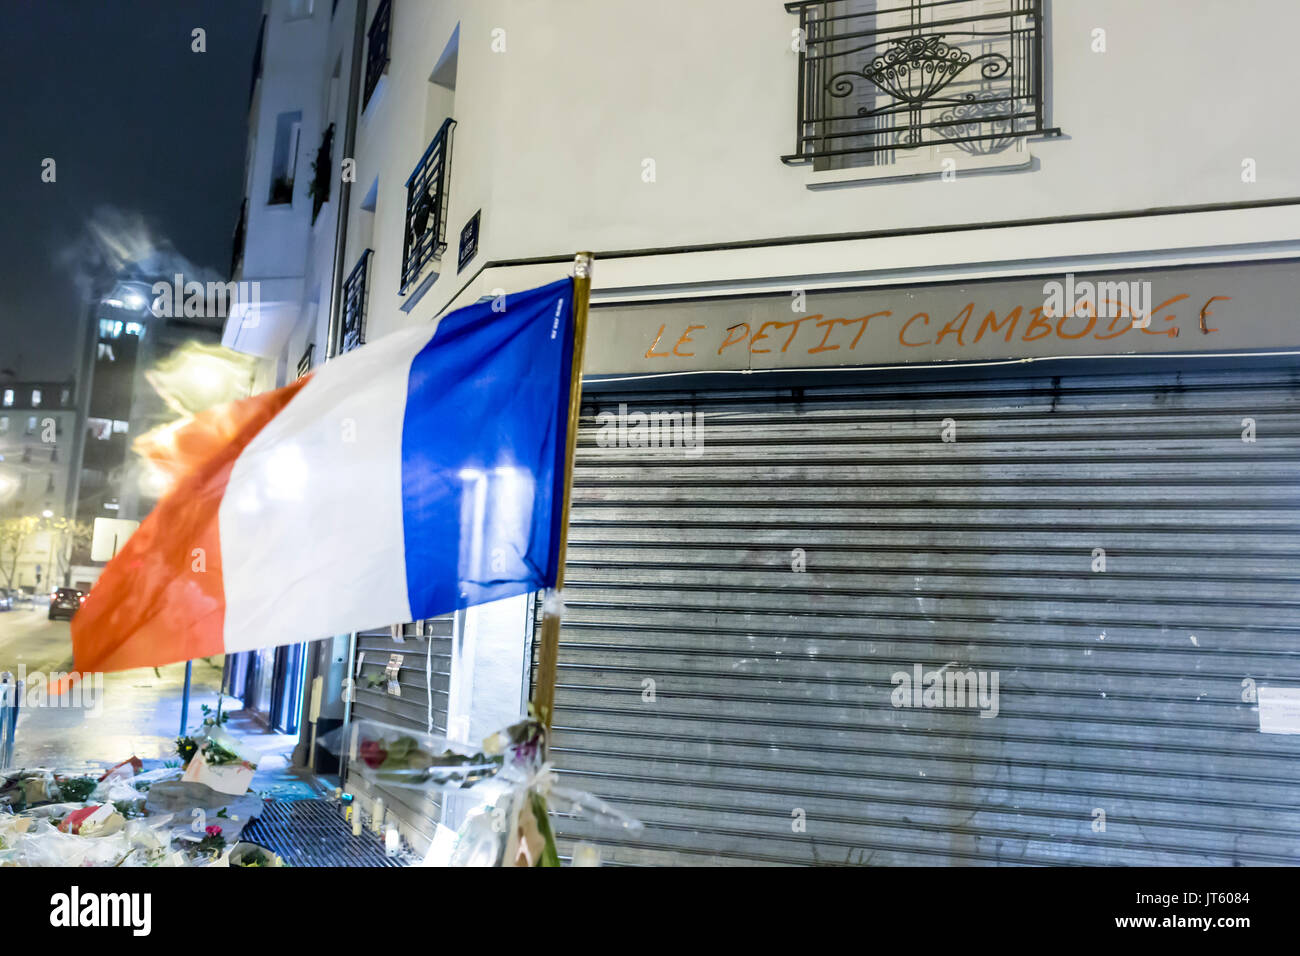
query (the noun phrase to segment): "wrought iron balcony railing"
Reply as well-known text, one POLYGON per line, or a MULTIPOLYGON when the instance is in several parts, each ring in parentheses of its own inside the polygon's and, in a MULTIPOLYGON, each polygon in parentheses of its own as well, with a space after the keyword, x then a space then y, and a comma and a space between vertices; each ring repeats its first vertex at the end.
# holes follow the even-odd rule
POLYGON ((372 253, 372 249, 365 249, 356 265, 345 281, 342 292, 343 313, 340 334, 340 354, 344 353, 364 344, 368 263, 372 253))
POLYGON ((297 365, 296 375, 296 379, 300 379, 311 371, 313 365, 315 342, 308 344, 297 365))
POLYGON ((391 0, 380 0, 368 31, 368 48, 364 79, 364 91, 362 109, 365 109, 389 62, 389 43, 392 7, 391 0))
POLYGON ((799 0, 785 4, 787 10, 798 15, 801 39, 796 152, 782 158, 786 163, 815 163, 820 167, 885 163, 893 151, 950 145, 972 154, 997 153, 1022 137, 1060 134, 1045 121, 1043 82, 1043 0, 799 0))
POLYGON ((447 177, 454 120, 449 117, 444 122, 406 182, 408 193, 406 208, 401 293, 405 294, 421 275, 426 264, 441 256, 447 245, 445 238, 447 207, 447 177))

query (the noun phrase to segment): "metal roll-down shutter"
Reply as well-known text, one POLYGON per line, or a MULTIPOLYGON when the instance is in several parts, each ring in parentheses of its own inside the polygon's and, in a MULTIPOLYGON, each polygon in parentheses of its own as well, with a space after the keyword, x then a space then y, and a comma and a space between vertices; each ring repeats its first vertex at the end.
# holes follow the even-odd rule
POLYGON ((579 838, 598 843, 607 862, 662 864, 1300 864, 1300 737, 1261 733, 1252 687, 1300 687, 1300 376, 1289 370, 1233 371, 586 397, 575 477, 552 752, 567 784, 593 791, 643 820, 646 830, 629 837, 570 819, 559 822, 562 854, 579 838), (895 707, 893 676, 918 666, 998 674, 998 715, 981 718, 978 708, 895 707), (598 446, 596 412, 618 413, 621 402, 632 412, 704 412, 703 453, 598 446))
MULTIPOLYGON (((356 697, 351 710, 352 719, 369 719, 425 732, 427 728, 430 699, 432 695, 433 733, 446 734, 454 617, 450 614, 432 619, 357 633, 356 697), (385 669, 393 653, 403 655, 399 676, 400 696, 388 694, 385 669), (431 669, 431 681, 425 667, 431 669)), ((376 796, 380 796, 421 852, 426 848, 441 812, 436 792, 430 795, 408 788, 373 785, 350 765, 346 789, 363 799, 368 810, 376 796)))

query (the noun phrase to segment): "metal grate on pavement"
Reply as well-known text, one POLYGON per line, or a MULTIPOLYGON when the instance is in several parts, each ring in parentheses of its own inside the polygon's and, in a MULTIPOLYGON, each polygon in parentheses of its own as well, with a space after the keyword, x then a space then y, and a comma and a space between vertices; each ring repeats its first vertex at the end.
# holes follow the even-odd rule
POLYGON ((265 802, 260 817, 245 827, 241 835, 241 840, 254 842, 276 853, 289 865, 297 867, 393 867, 402 865, 401 860, 388 857, 380 838, 367 830, 359 836, 353 836, 350 826, 342 817, 337 803, 321 799, 265 802))

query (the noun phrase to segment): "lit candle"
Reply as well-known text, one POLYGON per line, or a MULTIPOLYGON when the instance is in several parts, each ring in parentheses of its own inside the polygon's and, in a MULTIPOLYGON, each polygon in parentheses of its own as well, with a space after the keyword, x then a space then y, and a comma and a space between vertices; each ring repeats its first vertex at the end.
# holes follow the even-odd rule
POLYGON ((601 865, 599 847, 586 842, 579 842, 574 845, 572 853, 572 867, 597 867, 601 865))

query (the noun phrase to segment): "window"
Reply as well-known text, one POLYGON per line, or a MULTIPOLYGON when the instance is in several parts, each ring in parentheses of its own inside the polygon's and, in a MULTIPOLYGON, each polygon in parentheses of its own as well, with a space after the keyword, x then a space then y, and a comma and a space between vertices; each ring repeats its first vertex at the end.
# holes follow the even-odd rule
POLYGON ((40 389, 32 389, 31 398, 32 407, 40 407, 42 399, 42 393, 40 389))
POLYGON ((26 434, 30 436, 35 434, 37 427, 37 416, 30 416, 27 423, 26 434))
POLYGON ((332 157, 332 147, 334 132, 334 124, 330 122, 324 133, 313 164, 313 177, 310 187, 310 193, 312 197, 312 223, 314 224, 324 203, 328 201, 330 196, 332 157))
POLYGON ((70 404, 71 396, 71 390, 68 388, 63 388, 60 393, 60 405, 65 407, 70 404))
POLYGON ((373 250, 366 249, 345 282, 342 293, 343 311, 340 354, 364 344, 364 320, 366 308, 366 299, 368 263, 373 250))
POLYGON ((426 265, 441 256, 446 247, 445 234, 447 206, 447 165, 449 160, 451 139, 455 121, 449 117, 445 121, 408 179, 406 185, 408 192, 406 208, 401 291, 404 295, 421 276, 426 265))
POLYGON ((8 407, 13 406, 15 399, 15 394, 13 389, 5 389, 3 395, 3 406, 8 407))
POLYGON ((298 363, 296 378, 300 379, 306 375, 311 371, 313 362, 315 343, 309 343, 306 348, 298 363))
POLYGON ((788 163, 812 163, 817 170, 891 164, 904 159, 945 154, 982 156, 1003 151, 1023 137, 1060 134, 1045 125, 1043 92, 1043 0, 807 0, 786 4, 798 16, 805 47, 801 50, 796 152, 782 158, 788 163))
POLYGON ((314 0, 287 0, 286 7, 285 20, 291 20, 302 19, 311 17, 314 11, 314 0))
POLYGON ((386 69, 389 59, 389 36, 391 24, 391 0, 380 0, 368 32, 368 42, 362 110, 367 106, 373 93, 386 69))
POLYGON ((292 204, 295 173, 297 166, 301 128, 301 111, 279 113, 277 118, 271 182, 268 205, 292 204))

